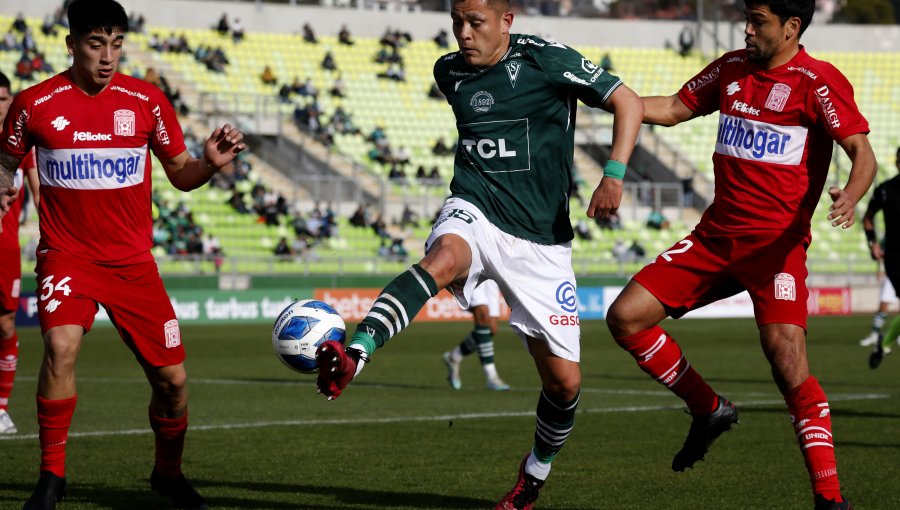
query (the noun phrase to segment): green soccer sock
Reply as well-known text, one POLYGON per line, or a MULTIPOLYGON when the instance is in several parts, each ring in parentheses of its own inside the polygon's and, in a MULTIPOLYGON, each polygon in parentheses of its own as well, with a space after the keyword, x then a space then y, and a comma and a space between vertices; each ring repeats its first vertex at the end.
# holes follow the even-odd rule
POLYGON ((494 363, 494 345, 490 327, 485 325, 477 325, 471 335, 477 346, 480 361, 482 365, 490 364, 494 363))
POLYGON ((549 464, 563 447, 574 426, 575 420, 575 415, 580 395, 576 395, 571 401, 561 402, 550 397, 542 390, 536 412, 536 424, 533 453, 537 460, 545 464, 549 464))
POLYGON ((477 347, 476 339, 475 341, 474 336, 474 332, 468 335, 458 346, 461 356, 466 356, 476 351, 477 347))
POLYGON ((416 263, 408 270, 400 274, 383 289, 366 316, 359 325, 348 345, 358 344, 364 347, 369 356, 377 349, 382 347, 386 341, 404 329, 419 312, 426 302, 438 292, 437 286, 431 275, 416 263))
POLYGON ((900 315, 897 315, 892 321, 886 333, 883 337, 881 341, 882 347, 889 347, 900 335, 900 315))

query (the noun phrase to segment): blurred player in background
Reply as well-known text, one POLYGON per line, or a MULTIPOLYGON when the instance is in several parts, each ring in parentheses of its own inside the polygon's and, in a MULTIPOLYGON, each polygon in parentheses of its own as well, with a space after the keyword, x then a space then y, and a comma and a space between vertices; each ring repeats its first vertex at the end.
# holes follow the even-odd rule
MULTIPOLYGON (((892 307, 896 307, 900 300, 890 280, 886 275, 882 275, 879 297, 879 308, 873 316, 870 334, 859 341, 859 345, 865 347, 874 346, 883 339, 883 328, 886 318, 892 307)), ((881 266, 879 260, 879 267, 881 266)))
MULTIPOLYGON (((8 412, 9 399, 13 388, 18 358, 18 339, 15 323, 16 314, 21 283, 21 249, 19 239, 20 216, 25 198, 25 189, 23 185, 23 178, 27 178, 35 204, 37 205, 38 179, 33 155, 30 151, 19 164, 13 179, 15 187, 19 189, 18 196, 2 219, 0 234, 0 434, 13 434, 18 431, 8 412)), ((0 71, 0 126, 5 118, 12 100, 11 85, 7 76, 0 71)))
POLYGON ((67 7, 70 32, 65 41, 73 60, 71 68, 16 95, 6 119, 0 143, 0 212, 8 214, 8 200, 16 191, 13 180, 15 168, 32 147, 36 147, 41 184, 39 213, 40 241, 37 255, 38 311, 44 342, 44 355, 38 378, 37 407, 41 453, 40 477, 25 509, 53 509, 66 493, 65 460, 68 431, 76 403, 75 364, 84 334, 90 330, 99 305, 103 305, 124 342, 133 351, 152 388, 148 417, 155 436, 155 464, 150 477, 151 488, 169 498, 178 508, 207 508, 206 502, 182 475, 181 462, 187 423, 186 374, 179 325, 152 256, 151 177, 150 150, 158 157, 171 184, 186 192, 200 186, 244 148, 241 132, 227 125, 216 129, 205 143, 201 159, 189 156, 173 107, 159 89, 146 82, 116 73, 129 21, 123 7, 114 0, 76 0, 67 7))
POLYGON ((461 363, 463 358, 477 351, 484 372, 487 388, 496 391, 508 391, 510 386, 500 379, 494 361, 494 345, 493 338, 496 334, 498 319, 500 315, 500 293, 499 288, 493 280, 484 280, 473 292, 469 310, 472 314, 475 326, 472 332, 457 346, 453 350, 444 353, 443 358, 448 370, 448 381, 455 390, 459 390, 462 384, 459 373, 461 363))
MULTIPOLYGON (((900 227, 900 174, 878 185, 874 191, 863 218, 863 226, 872 258, 877 261, 883 262, 887 278, 892 285, 894 289, 900 288, 900 235, 897 231, 900 227), (884 248, 877 242, 878 238, 875 229, 875 215, 881 211, 884 215, 885 230, 883 240, 884 248)), ((900 314, 892 320, 886 333, 878 337, 868 363, 872 369, 878 368, 886 354, 891 352, 890 345, 900 338, 900 314)), ((900 147, 898 147, 895 162, 896 168, 900 173, 900 147)), ((882 294, 882 302, 886 298, 882 294)))
POLYGON ((626 164, 635 144, 642 116, 641 100, 618 79, 565 45, 533 36, 510 33, 514 16, 506 0, 455 0, 451 6, 452 27, 460 50, 439 58, 434 67, 434 78, 453 109, 459 133, 451 191, 426 242, 426 257, 388 284, 346 345, 329 341, 319 349, 319 390, 330 398, 337 398, 377 348, 404 329, 429 299, 445 287, 451 290, 462 308, 469 308, 475 288, 486 279, 496 281, 511 309, 510 325, 522 339, 533 358, 542 384, 537 406, 533 448, 521 461, 516 485, 497 503, 496 509, 531 509, 550 471, 551 464, 572 431, 580 393, 580 336, 574 271, 571 262, 571 241, 574 236, 567 209, 573 177, 574 132, 578 101, 614 112, 613 141, 603 180, 593 194, 587 210, 589 216, 607 217, 620 206, 626 164))
POLYGON ((827 397, 815 377, 810 376, 806 352, 807 287, 806 251, 811 239, 810 223, 828 174, 834 140, 844 149, 853 164, 845 188, 831 187, 828 219, 834 227, 849 228, 855 223, 854 208, 873 181, 877 165, 866 135, 870 128, 854 102, 852 86, 834 66, 810 57, 798 40, 813 18, 814 0, 744 0, 746 49, 729 52, 710 64, 672 96, 643 98, 646 123, 670 126, 719 110, 719 128, 714 152, 715 196, 695 230, 635 275, 609 309, 608 324, 615 340, 636 359, 641 368, 685 401, 693 418, 686 440, 672 462, 672 470, 683 471, 703 459, 713 441, 738 421, 738 411, 730 401, 715 393, 683 355, 676 341, 657 324, 668 316, 677 318, 689 311, 746 290, 751 295, 763 350, 770 363, 774 379, 786 402, 808 470, 816 509, 850 509, 850 503, 840 494, 827 397))

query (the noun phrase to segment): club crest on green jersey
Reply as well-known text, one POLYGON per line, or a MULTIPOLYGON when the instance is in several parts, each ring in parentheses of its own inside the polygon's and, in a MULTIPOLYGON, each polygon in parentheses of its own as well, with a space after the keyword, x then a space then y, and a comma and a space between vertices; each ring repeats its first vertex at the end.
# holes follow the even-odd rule
POLYGON ((511 61, 505 64, 512 88, 515 88, 516 83, 519 72, 521 68, 520 62, 516 61, 511 61))
POLYGON ((489 111, 492 107, 494 103, 494 98, 488 91, 478 91, 471 97, 470 104, 475 111, 481 113, 489 111))

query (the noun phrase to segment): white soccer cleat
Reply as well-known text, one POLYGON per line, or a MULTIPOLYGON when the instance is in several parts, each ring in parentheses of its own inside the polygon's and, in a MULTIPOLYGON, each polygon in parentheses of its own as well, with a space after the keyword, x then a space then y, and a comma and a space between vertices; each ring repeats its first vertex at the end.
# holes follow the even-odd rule
POLYGON ((0 409, 0 434, 13 434, 17 433, 17 428, 8 413, 5 409, 0 409))
POLYGON ((443 355, 443 359, 448 371, 448 375, 447 377, 448 381, 455 391, 461 389, 461 381, 459 373, 461 361, 453 361, 453 357, 450 352, 445 352, 443 355))
POLYGON ((879 334, 873 331, 868 336, 864 338, 859 341, 859 345, 864 347, 869 346, 873 346, 879 339, 879 334))
POLYGON ((498 377, 488 378, 486 381, 486 388, 493 391, 508 391, 511 387, 503 381, 498 377))

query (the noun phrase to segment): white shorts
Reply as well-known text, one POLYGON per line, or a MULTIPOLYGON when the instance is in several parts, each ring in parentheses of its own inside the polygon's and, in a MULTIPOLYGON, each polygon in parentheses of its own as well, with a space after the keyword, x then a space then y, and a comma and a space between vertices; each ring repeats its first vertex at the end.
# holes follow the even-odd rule
POLYGON ((482 305, 487 306, 489 317, 500 317, 500 292, 497 283, 489 279, 484 281, 474 289, 469 304, 470 309, 482 305))
POLYGON ((885 277, 882 280, 880 301, 885 303, 896 304, 900 301, 894 288, 889 278, 885 277))
POLYGON ((425 245, 426 253, 437 238, 446 234, 455 234, 464 239, 471 249, 472 261, 466 282, 449 286, 462 309, 470 309, 476 287, 485 280, 495 280, 511 310, 510 325, 523 340, 529 337, 544 340, 553 354, 561 358, 576 362, 580 361, 580 329, 577 309, 576 284, 571 262, 571 243, 544 245, 510 235, 502 231, 488 221, 475 205, 457 198, 450 198, 445 203, 425 245))

